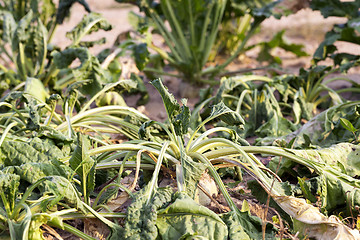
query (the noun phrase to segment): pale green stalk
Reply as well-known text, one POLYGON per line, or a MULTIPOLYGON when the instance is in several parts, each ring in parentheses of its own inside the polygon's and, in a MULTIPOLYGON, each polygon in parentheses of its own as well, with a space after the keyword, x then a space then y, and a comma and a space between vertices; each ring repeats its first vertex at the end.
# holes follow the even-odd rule
POLYGON ((18 124, 17 122, 13 122, 7 126, 2 134, 0 141, 0 146, 1 146, 6 137, 7 133, 11 130, 10 129, 18 124))
MULTIPOLYGON (((160 152, 158 149, 156 149, 149 147, 141 145, 129 144, 115 144, 113 145, 105 146, 90 150, 89 153, 90 155, 94 155, 99 154, 105 152, 124 151, 137 151, 145 149, 146 150, 152 153, 157 156, 159 156, 160 152)), ((175 163, 175 164, 180 162, 177 159, 170 155, 166 153, 165 154, 165 158, 175 163)))
POLYGON ((149 183, 150 188, 148 189, 149 193, 147 197, 146 205, 148 205, 151 199, 152 193, 155 188, 157 185, 158 176, 161 168, 163 159, 164 159, 165 153, 170 144, 169 142, 165 142, 162 147, 160 153, 158 157, 151 181, 149 183))

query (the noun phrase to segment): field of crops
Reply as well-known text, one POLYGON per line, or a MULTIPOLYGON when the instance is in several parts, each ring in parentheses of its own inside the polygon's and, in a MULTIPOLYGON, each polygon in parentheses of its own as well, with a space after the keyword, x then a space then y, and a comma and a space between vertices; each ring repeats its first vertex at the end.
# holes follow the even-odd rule
POLYGON ((360 239, 360 82, 349 73, 359 73, 360 55, 359 1, 321 0, 304 1, 294 0, 277 1, 267 0, 108 0, 103 2, 79 0, 2 0, 0 7, 0 239, 86 239, 157 239, 211 239, 215 240, 262 239, 360 239), (329 29, 316 31, 320 40, 310 54, 305 37, 302 44, 289 42, 285 30, 275 31, 268 25, 304 9, 322 14, 324 23, 330 18, 329 29), (107 6, 115 14, 119 11, 120 26, 112 26, 105 15, 98 13, 107 6), (300 65, 289 67, 288 57, 304 61, 300 65), (270 38, 264 37, 266 32, 272 32, 270 38), (350 47, 343 51, 344 44, 350 47))

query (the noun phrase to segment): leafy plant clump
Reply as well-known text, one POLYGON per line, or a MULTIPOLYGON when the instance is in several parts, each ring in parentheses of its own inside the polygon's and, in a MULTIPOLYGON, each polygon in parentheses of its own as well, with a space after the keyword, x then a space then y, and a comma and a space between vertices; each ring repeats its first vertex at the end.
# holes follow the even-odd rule
MULTIPOLYGON (((334 238, 359 239, 359 155, 360 101, 349 101, 341 95, 343 91, 358 92, 358 84, 344 77, 327 79, 331 74, 346 67, 313 66, 296 74, 271 77, 251 75, 223 78, 215 95, 208 89, 202 90, 200 101, 192 111, 185 100, 177 101, 160 79, 151 80, 151 85, 161 94, 167 117, 164 122, 156 121, 126 104, 120 93, 146 92, 140 77, 134 74, 128 79, 123 79, 118 58, 132 49, 138 69, 150 72, 146 65, 149 46, 192 81, 205 83, 219 72, 242 50, 260 22, 272 14, 273 3, 268 6, 268 1, 205 1, 165 1, 138 1, 147 18, 136 18, 148 40, 138 45, 134 40, 125 40, 115 52, 107 48, 95 57, 88 49, 95 44, 100 44, 105 40, 83 41, 84 36, 99 30, 110 30, 111 26, 101 15, 91 12, 85 1, 79 1, 89 12, 75 28, 67 34, 72 43, 64 49, 51 47, 51 40, 57 25, 62 23, 74 1, 60 1, 57 10, 52 1, 5 1, 0 4, 2 63, 0 67, 0 82, 3 87, 0 102, 0 238, 15 239, 44 239, 50 236, 61 239, 65 232, 82 239, 290 239, 330 239, 334 238), (219 25, 224 19, 224 10, 230 4, 243 18, 242 40, 225 64, 205 69, 210 53, 215 45, 219 25), (147 27, 142 20, 146 20, 165 37, 169 52, 156 48, 152 43, 147 27), (343 78, 354 86, 349 89, 333 90, 327 83, 343 78), (165 25, 165 19, 169 24, 169 30, 165 25)), ((278 43, 284 47, 301 48, 285 45, 280 32, 268 45, 263 44, 264 52, 278 43)), ((138 101, 143 103, 149 98, 145 95, 138 101)), ((313 1, 314 6, 322 1, 313 1)))
MULTIPOLYGON (((241 116, 221 102, 213 106, 208 117, 195 125, 189 124, 193 116, 183 99, 181 106, 158 79, 151 83, 160 92, 169 118, 165 124, 148 119, 133 109, 111 106, 80 110, 77 115, 61 114, 53 119, 48 117, 55 114, 36 106, 39 101, 22 93, 25 109, 14 106, 7 102, 2 102, 2 106, 13 109, 1 115, 1 122, 6 126, 0 144, 2 196, 3 212, 0 218, 4 232, 13 238, 20 233, 31 238, 41 237, 44 231, 40 228, 44 224, 63 229, 84 239, 93 239, 89 235, 69 225, 65 220, 81 218, 97 218, 110 229, 107 239, 132 238, 167 239, 190 237, 204 237, 210 239, 259 239, 265 234, 266 238, 273 239, 279 234, 284 234, 277 223, 266 224, 263 217, 252 216, 248 208, 238 206, 217 172, 218 168, 235 167, 239 177, 243 174, 241 168, 254 177, 284 212, 282 217, 290 216, 297 220, 287 222, 296 231, 303 228, 311 237, 323 234, 316 229, 317 224, 336 226, 331 234, 346 234, 351 237, 359 234, 344 225, 334 216, 328 219, 314 207, 295 197, 302 197, 313 201, 320 192, 321 210, 330 213, 342 206, 349 206, 353 212, 357 204, 356 162, 350 163, 355 145, 340 146, 329 149, 304 151, 272 147, 261 147, 251 146, 230 127, 242 128, 245 123, 241 116), (228 210, 221 206, 216 212, 199 204, 196 199, 199 189, 203 189, 201 178, 207 172, 213 178, 225 200, 228 210), (110 144, 91 133, 102 132, 112 128, 129 139, 119 144, 110 144), (275 171, 281 176, 286 168, 288 173, 298 164, 305 169, 294 176, 299 176, 299 187, 281 182, 275 171), (280 167, 274 170, 272 164, 268 170, 255 154, 264 154, 280 157, 280 167), (311 223, 308 219, 293 212, 293 207, 310 209, 322 219, 311 223), (124 185, 125 169, 134 169, 132 180, 129 186, 124 185), (340 166, 325 154, 329 151, 338 151, 340 166), (206 129, 207 124, 217 119, 228 125, 206 129), (131 204, 126 211, 120 211, 117 203, 124 202, 131 199, 131 204), (336 192, 338 197, 336 201, 324 192, 325 187, 330 192, 336 192), (314 191, 311 184, 317 179, 322 190, 314 191), (160 187, 166 179, 170 180, 172 187, 160 187), (142 177, 141 191, 133 192, 142 177), (124 224, 119 224, 108 219, 125 219, 124 224), (331 188, 333 181, 338 181, 338 188, 331 188), (108 120, 107 128, 97 125, 108 120), (344 151, 350 157, 340 160, 343 155, 344 151), (346 195, 350 187, 354 189, 351 195, 346 195), (67 123, 62 128, 61 117, 67 123), (323 156, 320 160, 308 156, 323 156), (124 120, 120 119, 123 111, 124 120)), ((68 98, 64 103, 65 108, 76 99, 68 98)))
MULTIPOLYGON (((138 8, 146 14, 145 18, 132 14, 131 16, 138 33, 142 35, 142 41, 141 46, 146 46, 157 53, 161 59, 180 72, 183 81, 188 81, 195 84, 217 84, 218 82, 214 81, 214 77, 225 69, 239 54, 243 52, 248 41, 254 34, 261 23, 267 18, 273 15, 280 18, 280 14, 274 12, 273 8, 278 1, 273 2, 269 1, 242 1, 244 2, 222 0, 206 1, 124 1, 118 0, 118 2, 135 4, 138 8), (238 39, 233 43, 234 47, 231 54, 225 62, 216 66, 210 66, 210 57, 214 50, 222 47, 215 45, 221 41, 217 38, 220 27, 233 16, 243 17, 239 29, 238 39), (152 41, 152 33, 157 33, 162 36, 169 51, 164 51, 164 49, 154 45, 152 41)), ((153 67, 149 66, 144 68, 144 72, 149 73, 168 75, 162 69, 158 69, 161 64, 156 64, 153 67)), ((146 60, 150 60, 149 52, 147 52, 146 60)))

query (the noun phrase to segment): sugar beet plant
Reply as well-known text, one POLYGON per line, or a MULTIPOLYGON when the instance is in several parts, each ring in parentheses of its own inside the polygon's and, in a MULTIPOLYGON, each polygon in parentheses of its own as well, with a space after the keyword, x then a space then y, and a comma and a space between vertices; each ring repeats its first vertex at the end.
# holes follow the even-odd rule
MULTIPOLYGON (((184 81, 188 81, 198 84, 206 83, 217 84, 212 78, 220 72, 236 58, 245 48, 247 42, 254 34, 262 21, 274 14, 272 9, 278 2, 260 1, 228 1, 224 0, 204 1, 175 1, 167 0, 158 2, 156 1, 125 1, 117 0, 121 3, 131 3, 137 5, 146 15, 145 19, 136 20, 139 33, 144 35, 143 40, 148 47, 158 53, 160 57, 180 72, 184 81), (214 50, 218 32, 223 21, 224 12, 227 5, 231 12, 240 15, 244 15, 243 24, 236 47, 229 58, 223 63, 214 67, 209 66, 209 59, 210 55, 214 50), (168 52, 152 44, 152 35, 146 30, 148 27, 161 35, 170 51, 168 52)), ((144 69, 145 72, 167 74, 161 70, 148 67, 144 69)))
MULTIPOLYGON (((0 17, 1 29, 0 33, 1 35, 0 48, 2 49, 0 67, 1 94, 8 89, 20 90, 25 87, 26 89, 27 82, 37 82, 39 89, 47 89, 51 92, 59 93, 67 86, 74 83, 83 85, 78 89, 82 94, 93 96, 102 89, 104 84, 117 82, 120 75, 115 73, 121 72, 121 67, 109 67, 109 64, 102 65, 99 59, 90 52, 89 48, 97 44, 101 44, 105 42, 105 38, 92 41, 84 41, 83 38, 92 33, 101 30, 108 31, 112 28, 109 22, 99 14, 92 12, 84 16, 82 20, 69 32, 65 35, 72 41, 66 49, 62 50, 52 44, 52 37, 58 24, 61 24, 69 13, 74 1, 60 1, 57 9, 52 1, 43 2, 41 1, 33 1, 30 7, 27 1, 5 1, 1 6, 0 17), (80 61, 80 65, 76 67, 72 67, 73 62, 80 61)), ((123 98, 117 93, 113 92, 112 94, 114 101, 123 98)), ((118 66, 116 58, 111 60, 112 66, 118 66)), ((81 2, 88 11, 91 11, 85 1, 81 2)), ((40 100, 45 101, 44 97, 39 94, 40 100)), ((102 56, 102 61, 108 56, 102 56)), ((141 83, 140 78, 136 78, 139 83, 141 83)), ((146 97, 146 91, 142 93, 146 97)), ((135 91, 134 87, 131 91, 135 91)))
MULTIPOLYGON (((298 220, 299 226, 309 231, 309 236, 317 236, 319 224, 335 226, 333 234, 347 234, 352 237, 357 235, 334 218, 329 219, 312 209, 323 220, 310 222, 292 211, 293 207, 308 209, 309 205, 295 198, 287 196, 286 184, 274 179, 275 174, 266 168, 254 154, 265 154, 279 156, 289 161, 314 170, 323 181, 321 186, 337 193, 344 200, 335 202, 328 198, 323 198, 323 209, 329 211, 346 202, 347 190, 354 188, 348 205, 355 209, 358 184, 354 176, 353 166, 344 164, 347 174, 323 155, 321 159, 312 159, 300 152, 276 147, 251 147, 228 127, 217 127, 203 130, 206 124, 217 118, 229 125, 241 128, 244 122, 239 114, 231 110, 222 103, 213 106, 211 114, 191 130, 190 125, 191 113, 185 102, 181 106, 166 89, 158 79, 151 82, 162 96, 168 117, 168 123, 161 123, 149 120, 134 109, 112 106, 87 110, 91 100, 73 117, 70 113, 75 101, 73 94, 64 100, 64 114, 57 115, 51 112, 54 102, 49 101, 49 108, 25 93, 18 93, 23 99, 25 110, 18 104, 20 98, 9 99, 0 105, 13 110, 1 114, 1 123, 4 127, 0 145, 2 202, 4 211, 1 212, 1 228, 13 238, 20 234, 21 238, 40 239, 42 235, 41 225, 45 224, 68 231, 84 239, 93 238, 63 221, 79 218, 97 218, 110 228, 108 239, 127 239, 150 238, 172 239, 190 236, 205 237, 209 239, 260 239, 264 233, 266 238, 273 239, 278 230, 269 224, 262 230, 261 219, 251 216, 248 211, 239 209, 234 202, 216 170, 217 167, 232 166, 242 167, 258 180, 265 189, 286 213, 298 220), (230 210, 225 213, 217 214, 194 201, 199 180, 206 169, 215 180, 230 210), (86 136, 78 133, 101 132, 105 133, 112 129, 120 133, 139 132, 138 136, 126 134, 132 140, 117 144, 106 144, 106 138, 100 140, 94 135, 86 136), (121 188, 121 197, 125 194, 133 201, 126 213, 112 212, 110 197, 117 197, 121 188), (134 178, 129 187, 122 185, 124 169, 134 169, 134 178), (158 187, 160 176, 167 176, 174 181, 175 187, 158 187), (132 193, 142 171, 145 183, 140 191, 132 193), (120 225, 107 219, 125 218, 125 223, 120 225), (333 181, 340 181, 341 188, 330 188, 333 181), (103 185, 100 192, 96 191, 97 184, 103 185), (221 133, 227 137, 215 136, 221 133), (150 173, 150 177, 146 178, 146 172, 150 173)), ((308 199, 310 190, 303 184, 303 195, 308 199)), ((355 146, 349 144, 350 153, 355 146)), ((51 101, 59 99, 52 96, 51 101)))

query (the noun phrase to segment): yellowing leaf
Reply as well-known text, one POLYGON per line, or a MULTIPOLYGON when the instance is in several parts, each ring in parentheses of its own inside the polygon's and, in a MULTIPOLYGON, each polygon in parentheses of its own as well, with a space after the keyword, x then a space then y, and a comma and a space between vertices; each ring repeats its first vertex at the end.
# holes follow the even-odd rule
POLYGON ((299 232, 304 236, 311 237, 320 240, 334 240, 332 239, 345 240, 343 239, 353 240, 360 239, 360 234, 358 230, 353 230, 348 227, 341 222, 336 216, 327 217, 321 213, 320 213, 319 209, 306 202, 305 199, 297 198, 290 196, 273 196, 273 198, 282 209, 288 214, 296 220, 296 226, 299 232))

